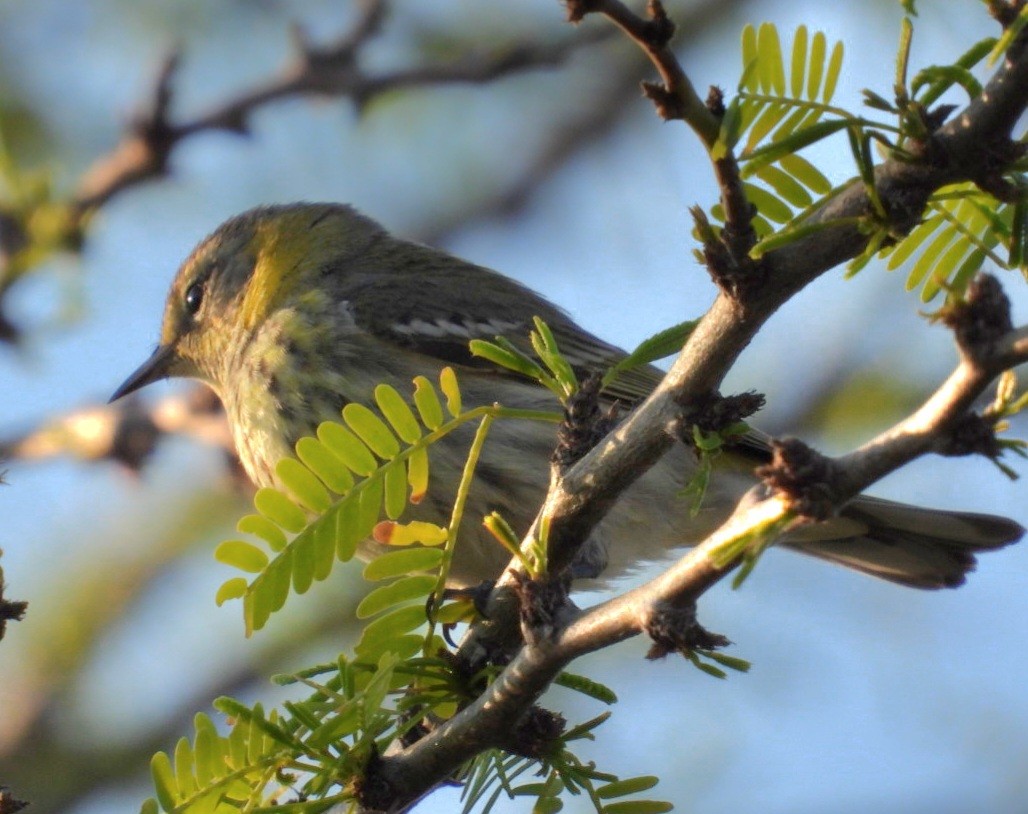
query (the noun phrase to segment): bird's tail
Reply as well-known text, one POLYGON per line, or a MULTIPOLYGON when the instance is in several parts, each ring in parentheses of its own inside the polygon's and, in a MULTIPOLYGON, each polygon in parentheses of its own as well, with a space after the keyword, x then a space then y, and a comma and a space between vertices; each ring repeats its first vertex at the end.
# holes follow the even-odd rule
POLYGON ((861 496, 846 506, 838 518, 791 533, 782 545, 884 579, 908 586, 927 589, 959 586, 976 564, 975 553, 1001 548, 1020 539, 1026 530, 1017 523, 999 516, 928 509, 865 496, 861 496))

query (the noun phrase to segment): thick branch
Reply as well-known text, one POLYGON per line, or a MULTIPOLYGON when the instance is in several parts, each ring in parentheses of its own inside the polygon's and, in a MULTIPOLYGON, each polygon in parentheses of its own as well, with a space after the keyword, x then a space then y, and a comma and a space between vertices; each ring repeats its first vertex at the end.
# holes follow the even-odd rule
MULTIPOLYGON (((747 291, 746 312, 741 313, 733 299, 721 293, 702 319, 663 382, 630 418, 561 479, 549 493, 540 515, 549 519, 550 563, 555 570, 564 567, 617 500, 618 495, 647 470, 672 443, 672 431, 683 405, 718 389, 723 377, 765 321, 789 298, 822 273, 861 253, 869 237, 853 225, 842 224, 819 231, 765 256, 766 282, 747 291)), ((994 147, 1011 143, 1011 130, 1028 103, 1028 65, 1021 37, 981 96, 936 135, 936 154, 946 158, 931 164, 889 160, 876 169, 876 189, 897 231, 909 230, 919 219, 930 193, 946 184, 975 179, 995 170, 994 147)), ((460 742, 477 709, 485 718, 482 724, 483 742, 488 741, 495 721, 510 720, 521 702, 532 700, 580 647, 600 647, 638 631, 638 604, 652 588, 652 583, 596 610, 570 630, 589 630, 591 644, 575 645, 573 654, 556 647, 525 646, 486 697, 433 736, 433 747, 449 732, 452 739, 460 742)), ((925 410, 938 417, 964 414, 973 393, 980 393, 999 368, 1025 359, 1016 349, 1027 342, 1020 331, 1011 337, 989 367, 966 359, 925 410)), ((687 601, 724 575, 709 560, 710 548, 704 543, 658 580, 662 590, 671 586, 677 601, 687 601)), ((877 446, 875 465, 840 464, 847 482, 841 493, 848 499, 884 473, 930 448, 926 440, 910 441, 911 434, 900 431, 890 466, 883 445, 877 446)), ((857 181, 810 216, 817 223, 867 215, 873 211, 865 187, 857 181)), ((510 620, 504 621, 507 609, 496 605, 492 621, 476 630, 461 647, 472 663, 511 635, 510 620)), ((416 782, 415 763, 398 756, 381 768, 393 782, 416 782)), ((447 747, 424 760, 447 762, 460 748, 453 742, 447 747)), ((399 796, 409 801, 427 790, 423 788, 399 796)), ((919 412, 911 420, 923 422, 926 414, 919 412)), ((463 753, 467 759, 481 747, 463 753)))
MULTIPOLYGON (((505 670, 480 698, 451 720, 399 754, 386 757, 376 768, 376 780, 390 788, 393 811, 402 811, 479 751, 503 744, 512 724, 529 708, 556 677, 573 659, 645 632, 651 618, 660 608, 688 606, 739 565, 740 557, 725 559, 725 547, 767 530, 781 531, 795 515, 786 496, 775 494, 760 500, 757 486, 740 503, 731 517, 710 537, 653 580, 585 612, 571 616, 567 624, 548 637, 526 636, 526 643, 505 670)), ((916 413, 854 453, 834 460, 830 469, 835 475, 830 488, 836 510, 880 478, 933 449, 1001 371, 1028 361, 1028 325, 1004 337, 989 353, 973 357, 964 354, 953 373, 916 413)))

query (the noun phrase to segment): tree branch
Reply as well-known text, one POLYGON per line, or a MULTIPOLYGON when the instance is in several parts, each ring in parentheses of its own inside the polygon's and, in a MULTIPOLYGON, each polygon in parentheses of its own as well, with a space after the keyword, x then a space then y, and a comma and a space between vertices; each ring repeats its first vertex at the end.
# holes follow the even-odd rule
MULTIPOLYGON (((540 635, 524 629, 524 644, 501 674, 478 699, 450 720, 402 752, 382 758, 374 770, 377 788, 388 790, 389 812, 405 811, 445 777, 482 750, 503 746, 513 726, 564 668, 576 658, 648 631, 654 618, 668 608, 692 607, 701 595, 737 567, 754 539, 762 546, 801 518, 788 494, 777 492, 761 498, 762 489, 754 486, 721 527, 653 580, 582 613, 569 604, 564 610, 567 622, 540 635)), ((974 356, 963 354, 954 372, 914 414, 854 453, 832 460, 824 470, 832 475, 827 491, 832 497, 830 508, 836 511, 883 476, 932 451, 1001 371, 1028 361, 1028 326, 1023 326, 974 356)))
MULTIPOLYGON (((549 561, 555 573, 566 566, 624 489, 645 472, 673 442, 673 430, 684 407, 717 390, 726 372, 766 320, 788 299, 821 274, 862 252, 869 237, 849 222, 824 229, 765 255, 766 277, 745 289, 744 312, 732 296, 721 293, 696 327, 665 379, 638 409, 552 487, 527 540, 536 536, 542 517, 549 521, 549 561)), ((713 554, 725 545, 722 535, 739 540, 739 525, 744 533, 795 517, 790 502, 777 495, 748 509, 745 499, 722 529, 655 581, 608 603, 544 642, 529 641, 480 700, 403 755, 386 757, 375 774, 396 792, 393 810, 401 810, 480 749, 496 745, 495 735, 529 706, 570 659, 640 631, 648 611, 658 601, 689 602, 738 564, 717 565, 713 554)), ((933 163, 888 160, 875 170, 876 189, 897 232, 907 231, 918 222, 930 193, 946 184, 978 179, 997 170, 996 155, 1010 156, 1011 130, 1028 104, 1028 66, 1022 33, 980 97, 934 135, 933 163)), ((863 459, 840 460, 834 494, 839 506, 885 473, 931 449, 931 440, 941 436, 1002 367, 1025 361, 1023 329, 1005 338, 994 350, 965 355, 951 379, 906 423, 860 452, 863 459)), ((474 665, 493 652, 512 649, 511 584, 519 579, 515 563, 499 582, 489 621, 476 626, 462 644, 460 653, 474 665)), ((857 182, 810 215, 810 222, 823 223, 872 214, 872 204, 863 183, 857 182)), ((599 0, 587 4, 586 12, 610 5, 599 0)))

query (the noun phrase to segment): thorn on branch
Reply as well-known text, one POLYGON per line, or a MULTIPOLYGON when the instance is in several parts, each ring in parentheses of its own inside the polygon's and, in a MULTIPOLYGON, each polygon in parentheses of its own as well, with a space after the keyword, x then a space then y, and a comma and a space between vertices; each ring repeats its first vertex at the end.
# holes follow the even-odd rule
POLYGON ((933 133, 941 127, 949 117, 952 112, 956 110, 959 106, 952 104, 945 104, 937 106, 924 114, 924 122, 925 126, 929 132, 933 133))
POLYGON ((947 304, 933 315, 933 319, 940 321, 953 330, 957 344, 963 354, 972 359, 979 359, 991 353, 997 342, 1013 330, 1010 308, 1010 302, 997 278, 991 274, 980 273, 968 286, 964 299, 947 304))
POLYGON ((524 640, 529 643, 548 640, 561 628, 568 612, 574 608, 569 598, 569 582, 565 577, 541 580, 533 580, 516 571, 512 572, 514 588, 519 602, 519 613, 524 640))
POLYGON ((684 118, 686 111, 681 99, 670 91, 661 83, 642 81, 641 86, 643 96, 650 100, 654 104, 657 114, 665 121, 679 120, 684 118))
MULTIPOLYGON (((726 222, 720 233, 715 231, 701 208, 695 205, 689 210, 702 246, 701 259, 713 281, 722 292, 741 305, 745 305, 749 292, 757 289, 764 281, 765 275, 761 273, 762 265, 749 257, 749 251, 756 243, 756 235, 752 228, 752 218, 756 213, 756 209, 747 199, 740 183, 725 183, 725 160, 714 161, 716 171, 722 184, 722 204, 726 214, 726 222)), ((738 182, 737 167, 735 175, 738 182)))
POLYGON ((834 480, 834 463, 797 438, 772 440, 772 462, 757 468, 756 473, 770 489, 786 498, 790 509, 807 519, 818 521, 826 519, 835 513, 835 495, 831 485, 834 480))
POLYGON ((723 118, 726 111, 726 107, 724 101, 724 95, 723 91, 720 87, 712 85, 709 89, 707 97, 705 101, 705 105, 710 112, 719 118, 723 118))
POLYGON ((755 391, 748 391, 742 394, 723 396, 716 392, 690 401, 688 409, 678 421, 678 436, 687 444, 694 444, 693 427, 698 427, 704 434, 719 433, 736 425, 757 412, 765 406, 765 396, 755 391))
POLYGON ((382 759, 373 742, 369 755, 362 772, 358 774, 353 782, 354 796, 364 811, 371 812, 376 812, 389 810, 394 796, 392 787, 384 778, 382 774, 382 759))
POLYGON ((653 660, 663 658, 672 653, 687 655, 696 650, 713 650, 722 648, 732 644, 727 637, 707 630, 697 622, 695 602, 682 606, 674 606, 661 603, 652 609, 645 623, 645 633, 650 637, 652 644, 646 655, 646 659, 653 660))
POLYGON ((668 45, 675 32, 675 25, 668 15, 665 8, 660 0, 649 0, 647 7, 649 18, 646 22, 643 31, 644 40, 651 49, 658 50, 668 45))
POLYGON ((995 422, 986 417, 973 412, 968 412, 963 416, 946 432, 939 435, 933 446, 933 450, 942 456, 957 457, 980 454, 995 462, 1002 455, 1003 449, 996 435, 995 422))
POLYGON ((564 410, 564 418, 558 429, 556 447, 551 457, 551 464, 555 469, 558 478, 590 451, 608 434, 617 422, 618 408, 616 402, 605 411, 601 410, 600 395, 603 378, 595 374, 584 380, 576 393, 569 398, 564 410))
POLYGON ((551 753, 553 746, 563 733, 566 727, 566 720, 562 715, 545 709, 537 705, 531 705, 514 725, 508 739, 503 743, 503 747, 512 753, 534 759, 543 757, 551 753))

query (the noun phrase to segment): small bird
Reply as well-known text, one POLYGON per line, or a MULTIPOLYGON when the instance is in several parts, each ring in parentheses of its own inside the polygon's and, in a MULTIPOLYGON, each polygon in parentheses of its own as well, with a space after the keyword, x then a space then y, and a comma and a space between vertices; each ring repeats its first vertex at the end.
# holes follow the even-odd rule
MULTIPOLYGON (((275 486, 275 464, 324 421, 337 419, 347 402, 372 403, 374 386, 384 382, 406 394, 415 375, 435 380, 444 365, 457 369, 465 403, 553 411, 554 396, 539 384, 470 355, 469 339, 502 336, 523 347, 536 316, 549 324, 565 357, 579 373, 602 372, 626 354, 579 327, 563 311, 515 281, 431 247, 401 240, 349 206, 325 202, 254 208, 226 222, 197 246, 178 271, 167 298, 159 347, 114 393, 112 401, 158 380, 185 376, 206 382, 223 401, 241 463, 256 486, 275 486)), ((833 518, 788 534, 780 544, 896 583, 921 588, 955 587, 975 565, 974 553, 1013 544, 1025 531, 1018 523, 998 516, 927 509, 860 495, 833 518)), ((576 576, 606 581, 702 540, 724 520, 740 498, 757 480, 753 470, 769 459, 769 446, 755 431, 718 459, 701 507, 695 514, 681 492, 698 468, 694 452, 679 444, 629 487, 582 548, 572 570, 576 576)), ((556 433, 551 423, 507 419, 494 424, 476 471, 450 574, 453 587, 468 587, 498 577, 510 557, 481 526, 481 518, 495 509, 517 530, 526 531, 545 494, 556 433)), ((446 522, 471 435, 456 434, 431 447, 432 485, 413 517, 446 522)), ((656 367, 629 370, 604 393, 629 408, 643 400, 663 377, 656 367)), ((361 546, 361 557, 370 558, 382 549, 370 539, 361 546)))

